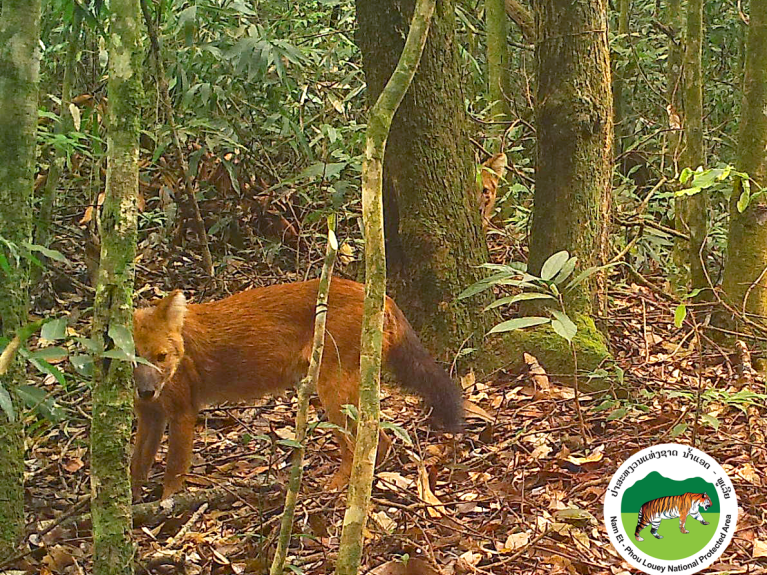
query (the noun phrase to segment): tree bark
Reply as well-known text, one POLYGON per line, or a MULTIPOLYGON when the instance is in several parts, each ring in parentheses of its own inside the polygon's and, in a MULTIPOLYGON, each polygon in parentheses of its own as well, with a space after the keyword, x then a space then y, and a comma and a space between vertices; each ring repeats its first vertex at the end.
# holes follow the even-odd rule
MULTIPOLYGON (((464 106, 454 30, 455 18, 453 0, 438 0, 422 60, 411 86, 393 120, 384 163, 384 201, 387 260, 391 291, 426 344, 444 358, 448 358, 466 342, 471 346, 474 335, 483 336, 489 329, 495 316, 481 312, 488 299, 456 300, 455 296, 482 277, 477 267, 488 260, 487 248, 481 224, 476 175, 464 106)), ((372 102, 378 97, 393 71, 404 44, 403 29, 407 31, 415 0, 357 0, 358 42, 362 52, 369 97, 372 102)))
MULTIPOLYGON (((737 207, 737 203, 743 191, 740 181, 736 186, 731 199, 728 241, 728 251, 723 280, 723 289, 731 304, 753 321, 764 324, 767 317, 767 223, 767 198, 763 195, 757 196, 741 214, 737 207)), ((764 112, 767 107, 767 2, 751 2, 750 21, 748 29, 742 109, 739 132, 739 169, 750 175, 752 191, 767 184, 767 157, 764 152, 767 147, 767 117, 764 112)))
MULTIPOLYGON (((563 249, 578 257, 581 267, 603 264, 606 254, 606 240, 609 215, 613 125, 606 10, 606 2, 601 0, 544 0, 537 5, 536 16, 538 42, 536 52, 538 83, 536 116, 538 139, 538 158, 532 227, 530 241, 529 269, 537 275, 548 257, 563 249)), ((581 288, 571 291, 566 298, 568 308, 586 314, 591 312, 592 298, 587 282, 581 288)))
MULTIPOLYGON (((0 237, 23 250, 23 244, 31 241, 32 227, 32 198, 34 179, 39 67, 40 0, 3 0, 0 4, 0 237)), ((24 445, 22 419, 15 386, 25 378, 23 364, 17 359, 0 379, 0 387, 10 395, 14 410, 13 416, 0 409, 0 561, 16 552, 24 527, 23 498, 24 445)), ((28 319, 27 314, 29 294, 29 262, 22 257, 18 259, 3 245, 0 252, 8 263, 7 269, 0 271, 0 333, 11 341, 28 319)))
MULTIPOLYGON (((496 122, 508 121, 510 117, 510 111, 508 101, 510 97, 508 41, 507 36, 507 18, 504 4, 504 0, 485 0, 485 7, 487 42, 487 55, 488 95, 492 105, 491 110, 492 120, 496 122)), ((499 126, 494 132, 503 133, 503 126, 499 126)), ((504 152, 499 148, 497 152, 504 152)))
POLYGON ((435 0, 418 0, 406 40, 396 67, 371 110, 368 121, 363 177, 362 200, 365 247, 366 278, 360 349, 360 377, 359 412, 354 457, 335 575, 356 575, 360 566, 379 435, 380 371, 381 367, 386 287, 386 267, 383 196, 383 171, 384 155, 394 116, 412 82, 421 60, 435 9, 435 0))
MULTIPOLYGON (((684 167, 688 167, 694 170, 706 164, 703 134, 702 70, 703 0, 688 0, 683 62, 684 140, 684 147, 681 160, 684 167)), ((690 240, 686 259, 690 269, 690 284, 692 289, 710 287, 705 271, 707 223, 708 195, 705 190, 678 203, 679 211, 677 223, 682 225, 677 229, 690 235, 690 240)))
MULTIPOLYGON (((622 150, 622 139, 626 134, 626 123, 627 107, 623 92, 625 81, 625 69, 626 63, 623 63, 624 69, 619 71, 616 69, 613 85, 614 119, 615 141, 615 150, 616 154, 620 154, 622 150)), ((620 0, 619 6, 618 29, 621 45, 624 46, 628 45, 627 35, 629 34, 630 8, 630 0, 620 0)))
MULTIPOLYGON (((142 97, 139 0, 112 0, 109 39, 109 119, 106 194, 100 220, 101 244, 101 260, 94 304, 94 338, 107 351, 133 352, 124 335, 132 332, 134 266, 137 219, 139 126, 142 97)), ((99 359, 94 365, 93 410, 91 433, 91 478, 94 556, 94 574, 99 575, 129 575, 133 573, 134 544, 131 537, 132 517, 129 469, 133 405, 132 364, 124 359, 99 359)))
POLYGON ((525 40, 529 43, 535 43, 535 28, 534 19, 530 11, 518 0, 505 0, 505 7, 507 15, 512 20, 519 26, 525 40))

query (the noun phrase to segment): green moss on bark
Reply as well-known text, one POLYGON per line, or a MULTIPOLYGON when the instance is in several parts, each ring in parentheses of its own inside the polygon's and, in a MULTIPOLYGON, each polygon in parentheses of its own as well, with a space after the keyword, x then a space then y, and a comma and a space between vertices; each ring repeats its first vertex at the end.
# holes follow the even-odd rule
MULTIPOLYGON (((3 0, 0 4, 0 237, 17 246, 30 241, 32 225, 31 199, 33 190, 37 112, 37 91, 39 60, 40 0, 3 0)), ((15 386, 24 380, 25 371, 18 359, 0 380, 0 385, 10 392, 15 405, 16 416, 12 422, 4 412, 0 410, 0 560, 18 551, 18 543, 24 527, 23 504, 23 433, 19 403, 15 395, 15 386)), ((0 271, 0 316, 2 336, 10 340, 27 320, 29 281, 29 262, 22 257, 19 261, 6 247, 2 245, 2 254, 10 264, 10 269, 0 271)))

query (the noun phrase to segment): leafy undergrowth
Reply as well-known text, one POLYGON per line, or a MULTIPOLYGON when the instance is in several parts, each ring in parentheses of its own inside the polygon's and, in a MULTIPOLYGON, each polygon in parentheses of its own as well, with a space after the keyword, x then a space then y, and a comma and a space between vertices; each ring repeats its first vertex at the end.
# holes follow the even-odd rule
MULTIPOLYGON (((367 570, 388 562, 419 558, 395 573, 619 573, 631 571, 610 546, 602 520, 602 501, 612 473, 633 452, 658 442, 693 443, 720 461, 734 482, 740 506, 737 531, 730 546, 711 571, 757 574, 767 567, 767 460, 765 456, 764 383, 757 379, 743 386, 729 357, 704 341, 702 362, 689 316, 681 328, 674 327, 674 308, 648 289, 632 285, 613 291, 609 317, 600 318, 608 330, 617 363, 624 373, 624 385, 606 396, 581 398, 588 439, 582 438, 571 389, 559 385, 539 368, 520 374, 500 372, 481 382, 469 374, 461 380, 470 403, 465 432, 457 437, 438 435, 428 430, 417 400, 390 391, 383 402, 384 417, 405 430, 413 442, 409 446, 397 437, 388 458, 377 470, 364 562, 367 570), (696 416, 699 390, 701 409, 696 416)), ((206 410, 198 425, 193 466, 187 488, 208 505, 202 513, 187 512, 164 520, 147 519, 136 527, 138 573, 266 573, 276 537, 291 447, 279 442, 292 438, 293 398, 289 395, 264 398, 255 406, 230 406, 206 410), (209 498, 210 489, 223 486, 232 498, 209 498)), ((86 522, 76 527, 44 523, 82 512, 88 492, 88 392, 83 384, 63 391, 50 377, 39 385, 48 388, 67 415, 55 425, 39 419, 30 428, 28 472, 29 552, 23 562, 31 573, 81 573, 90 571, 90 533, 86 522)), ((289 560, 299 573, 332 573, 343 517, 345 495, 325 488, 337 465, 336 449, 329 430, 319 426, 312 434, 289 560)), ((163 446, 144 498, 158 498, 165 451, 163 446)))

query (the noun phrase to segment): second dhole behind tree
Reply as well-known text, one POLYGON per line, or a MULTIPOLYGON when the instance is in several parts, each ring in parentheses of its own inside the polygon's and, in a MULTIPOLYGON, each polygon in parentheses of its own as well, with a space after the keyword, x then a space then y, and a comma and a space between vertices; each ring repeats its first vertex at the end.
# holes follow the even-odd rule
MULTIPOLYGON (((248 400, 293 386, 306 374, 311 351, 318 280, 248 290, 216 302, 190 305, 178 290, 153 306, 136 310, 134 317, 134 337, 137 353, 154 365, 137 365, 134 372, 137 392, 136 407, 138 427, 131 468, 134 497, 139 497, 167 425, 169 429, 168 456, 163 488, 163 499, 180 490, 191 463, 194 427, 201 407, 222 402, 248 400)), ((364 286, 355 282, 334 277, 331 283, 325 349, 317 390, 329 420, 343 429, 348 426, 341 406, 358 402, 360 341, 364 286)), ((382 362, 404 389, 414 392, 426 399, 437 422, 447 431, 458 431, 462 422, 462 400, 459 388, 429 354, 394 301, 386 297, 382 362)), ((341 467, 330 484, 339 488, 348 481, 354 450, 346 434, 336 430, 341 450, 341 467)))

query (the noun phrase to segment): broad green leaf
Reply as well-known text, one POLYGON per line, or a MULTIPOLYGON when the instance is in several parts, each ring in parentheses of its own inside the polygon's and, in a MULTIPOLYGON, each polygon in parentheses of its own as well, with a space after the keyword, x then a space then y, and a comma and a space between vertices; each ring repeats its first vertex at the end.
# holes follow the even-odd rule
POLYGON ((569 258, 557 275, 554 277, 553 282, 556 285, 563 283, 573 272, 577 264, 577 257, 573 256, 574 257, 569 258))
POLYGON ((135 356, 135 349, 131 331, 125 326, 117 324, 113 324, 109 326, 108 334, 109 336, 118 348, 122 350, 130 356, 135 356))
POLYGON ((547 259, 544 263, 541 270, 541 278, 545 281, 549 281, 562 270, 563 266, 567 263, 569 256, 568 252, 563 250, 554 254, 547 259))
POLYGON ((606 418, 607 421, 612 421, 617 419, 622 418, 627 414, 628 410, 627 408, 618 408, 611 412, 606 418))
POLYGON ((42 339, 49 341, 54 341, 66 338, 67 317, 62 317, 57 319, 47 322, 42 326, 40 335, 42 339))
POLYGON ((100 345, 98 341, 90 338, 80 337, 76 337, 76 341, 82 345, 86 352, 92 355, 100 355, 103 350, 100 345))
POLYGON ((12 400, 8 392, 2 384, 0 384, 0 409, 5 413, 7 417, 10 422, 15 422, 15 412, 14 412, 12 400))
POLYGON ((136 356, 128 353, 124 350, 119 348, 113 348, 115 349, 108 350, 101 354, 104 358, 114 359, 124 361, 132 362, 136 360, 136 356))
POLYGON ((670 437, 674 438, 677 437, 682 434, 686 431, 688 426, 684 423, 680 423, 675 426, 670 433, 670 437))
POLYGON ((300 449, 303 447, 301 443, 293 439, 281 439, 276 442, 277 444, 286 446, 298 449, 300 449))
POLYGON ((89 355, 76 355, 68 357, 70 362, 77 373, 85 377, 91 377, 93 372, 93 358, 89 355))
POLYGON ((328 241, 331 247, 334 251, 338 251, 338 241, 336 235, 332 229, 328 229, 328 241))
POLYGON ((409 435, 406 430, 399 426, 388 421, 381 421, 379 426, 383 429, 389 429, 407 445, 409 446, 413 445, 412 441, 409 435))
POLYGON ((554 317, 551 323, 555 332, 569 342, 572 342, 572 338, 577 334, 577 327, 566 314, 559 310, 554 309, 550 311, 554 317))
POLYGON ((49 259, 63 263, 70 263, 68 259, 62 254, 58 251, 50 249, 40 245, 27 243, 22 244, 31 252, 37 252, 41 254, 49 259))
POLYGON ((691 196, 697 194, 702 191, 701 187, 695 186, 683 189, 676 192, 675 195, 680 197, 683 196, 691 196))
POLYGON ((533 316, 529 317, 515 318, 501 323, 492 328, 487 334, 506 332, 549 323, 550 319, 546 317, 540 317, 533 316))
POLYGON ((524 293, 500 298, 489 305, 483 310, 486 311, 505 305, 510 305, 520 301, 541 300, 552 300, 556 301, 556 298, 548 294, 538 293, 524 293))
POLYGON ((744 188, 740 196, 736 205, 739 213, 743 213, 749 205, 750 199, 750 195, 749 191, 744 188))
POLYGON ((674 317, 674 323, 677 328, 681 327, 685 319, 687 314, 686 306, 685 304, 681 304, 676 307, 674 317))
POLYGON ((702 414, 701 417, 702 420, 707 423, 716 430, 718 430, 720 425, 720 421, 714 416, 710 414, 702 414))
POLYGON ((679 179, 680 183, 685 184, 690 178, 693 174, 694 173, 691 169, 686 167, 682 171, 679 176, 679 179))
POLYGON ((30 385, 21 385, 17 387, 17 393, 19 397, 30 409, 34 409, 42 416, 54 423, 61 421, 64 415, 63 411, 55 402, 52 398, 47 397, 47 391, 30 385))
POLYGON ((46 361, 55 361, 63 359, 69 354, 66 349, 56 346, 51 347, 41 348, 31 353, 29 357, 36 359, 42 359, 46 361))

